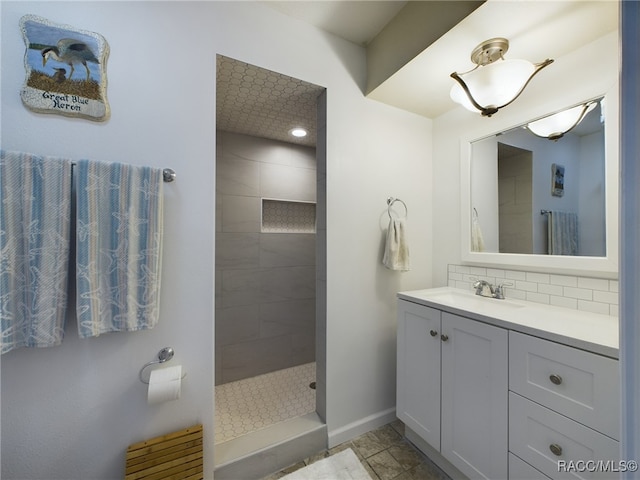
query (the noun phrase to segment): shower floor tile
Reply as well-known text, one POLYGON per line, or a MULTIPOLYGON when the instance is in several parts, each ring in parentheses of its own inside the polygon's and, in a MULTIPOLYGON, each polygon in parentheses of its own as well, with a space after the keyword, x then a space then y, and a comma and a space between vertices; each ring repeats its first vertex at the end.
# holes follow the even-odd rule
POLYGON ((314 362, 242 380, 215 386, 215 445, 283 421, 315 411, 315 390, 309 387, 310 383, 315 381, 315 362, 314 362))

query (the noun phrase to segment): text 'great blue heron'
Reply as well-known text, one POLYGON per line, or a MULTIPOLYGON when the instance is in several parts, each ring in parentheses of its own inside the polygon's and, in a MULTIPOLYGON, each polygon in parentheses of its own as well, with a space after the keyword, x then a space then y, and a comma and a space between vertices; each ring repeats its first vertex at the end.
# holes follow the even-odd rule
POLYGON ((43 60, 43 66, 45 66, 49 58, 51 58, 59 62, 68 64, 71 69, 68 78, 71 79, 74 71, 74 63, 81 63, 85 67, 87 75, 85 80, 89 81, 90 73, 87 62, 99 63, 97 58, 85 43, 74 39, 65 38, 58 41, 56 46, 43 48, 41 52, 43 60))

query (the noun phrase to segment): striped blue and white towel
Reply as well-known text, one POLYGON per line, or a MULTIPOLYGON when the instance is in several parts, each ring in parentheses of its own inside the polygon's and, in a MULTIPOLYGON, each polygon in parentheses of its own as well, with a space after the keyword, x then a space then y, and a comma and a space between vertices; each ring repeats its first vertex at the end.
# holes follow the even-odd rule
POLYGON ((18 347, 48 347, 58 345, 63 341, 67 301, 68 268, 70 237, 71 197, 71 160, 37 156, 26 153, 1 151, 0 156, 0 325, 1 334, 0 345, 2 355, 18 347))
POLYGON ((114 163, 80 160, 77 165, 77 221, 76 250, 77 310, 79 334, 81 338, 93 337, 107 332, 152 329, 158 323, 160 295, 163 222, 162 169, 114 163))
POLYGON ((549 213, 548 238, 549 254, 554 255, 566 255, 575 256, 579 254, 578 219, 577 214, 573 213, 557 211, 553 211, 549 213))

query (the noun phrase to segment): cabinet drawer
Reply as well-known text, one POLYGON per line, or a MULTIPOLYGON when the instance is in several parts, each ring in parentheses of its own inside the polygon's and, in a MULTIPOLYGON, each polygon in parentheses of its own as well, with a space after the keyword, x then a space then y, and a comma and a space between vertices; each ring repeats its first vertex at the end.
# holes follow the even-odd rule
POLYGON ((510 367, 509 378, 510 390, 518 393, 615 439, 619 439, 619 392, 620 386, 618 361, 592 353, 512 331, 510 335, 510 367))
POLYGON ((518 457, 511 453, 509 453, 509 473, 508 480, 549 480, 549 477, 548 477, 518 457))
POLYGON ((606 462, 617 463, 619 456, 619 442, 518 395, 510 391, 509 396, 509 450, 526 462, 553 479, 575 478, 592 479, 617 478, 616 474, 599 471, 567 471, 561 467, 572 464, 571 462, 591 465, 595 462, 606 462))

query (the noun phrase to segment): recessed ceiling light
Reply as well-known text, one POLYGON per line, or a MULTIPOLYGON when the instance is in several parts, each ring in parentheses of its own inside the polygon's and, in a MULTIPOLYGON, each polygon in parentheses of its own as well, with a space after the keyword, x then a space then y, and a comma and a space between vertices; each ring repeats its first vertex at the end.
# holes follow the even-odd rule
POLYGON ((292 129, 291 129, 289 133, 294 136, 299 138, 304 137, 307 135, 307 131, 303 128, 297 127, 292 129))

